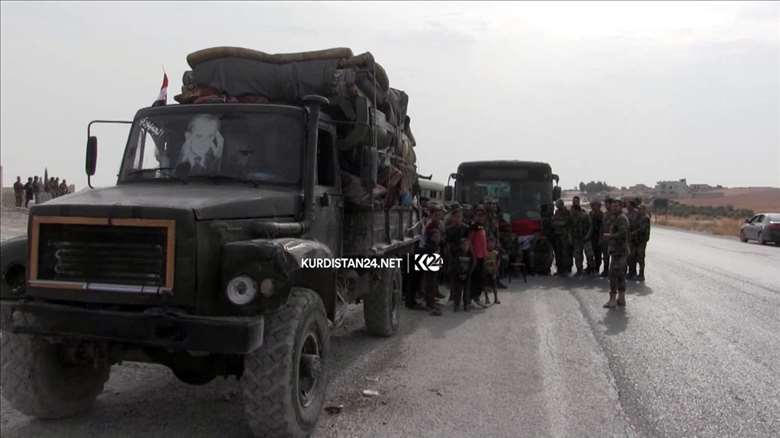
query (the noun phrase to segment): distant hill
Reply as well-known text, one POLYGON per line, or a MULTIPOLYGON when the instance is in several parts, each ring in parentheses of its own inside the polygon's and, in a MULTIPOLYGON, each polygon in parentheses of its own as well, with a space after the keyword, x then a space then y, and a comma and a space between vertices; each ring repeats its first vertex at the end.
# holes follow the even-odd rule
POLYGON ((741 208, 750 209, 756 212, 780 212, 780 188, 766 187, 748 187, 744 188, 732 188, 719 190, 724 196, 708 198, 683 198, 675 200, 683 204, 698 206, 723 206, 730 205, 737 209, 741 208))

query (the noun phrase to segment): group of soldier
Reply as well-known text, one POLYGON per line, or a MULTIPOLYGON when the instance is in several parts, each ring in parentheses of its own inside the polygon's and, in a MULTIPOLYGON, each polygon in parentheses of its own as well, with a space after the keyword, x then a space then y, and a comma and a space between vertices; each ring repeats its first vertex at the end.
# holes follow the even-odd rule
POLYGON ((469 310, 472 304, 482 305, 491 303, 487 291, 493 292, 493 303, 499 304, 497 289, 506 287, 500 279, 511 279, 511 271, 516 268, 529 273, 550 274, 549 266, 554 255, 557 276, 570 277, 575 266, 577 277, 599 275, 610 280, 610 300, 604 307, 611 308, 625 305, 626 279, 645 281, 645 250, 650 237, 651 222, 649 212, 639 199, 630 199, 626 202, 618 198, 605 198, 603 211, 601 201, 593 200, 587 212, 582 206, 579 197, 574 197, 570 209, 560 200, 556 201, 554 213, 548 206, 543 207, 540 238, 525 246, 514 239, 511 227, 502 215, 497 201, 489 197, 476 206, 454 203, 449 205, 448 211, 438 202, 425 203, 424 235, 420 252, 428 255, 441 254, 445 263, 441 272, 421 273, 416 286, 407 297, 407 306, 423 308, 435 315, 441 315, 439 300, 446 297, 439 292, 439 283, 448 283, 454 310, 469 310))
POLYGON ((565 206, 561 199, 556 202, 556 210, 546 227, 555 253, 556 275, 567 276, 571 274, 573 264, 576 268, 576 275, 598 275, 602 265, 601 277, 608 277, 610 282, 610 300, 604 307, 625 306, 626 279, 641 281, 645 281, 645 250, 650 237, 651 222, 649 213, 639 199, 629 199, 626 203, 621 199, 606 198, 604 202, 607 212, 602 212, 600 201, 591 201, 589 213, 582 208, 579 197, 574 197, 570 209, 565 206), (583 261, 587 261, 587 266, 583 266, 583 261))
POLYGON ((41 203, 49 199, 58 197, 69 193, 69 188, 65 178, 60 182, 59 177, 53 178, 42 178, 38 176, 28 178, 26 183, 22 183, 21 178, 18 176, 13 186, 15 198, 15 203, 16 207, 29 207, 30 202, 37 204, 41 203))

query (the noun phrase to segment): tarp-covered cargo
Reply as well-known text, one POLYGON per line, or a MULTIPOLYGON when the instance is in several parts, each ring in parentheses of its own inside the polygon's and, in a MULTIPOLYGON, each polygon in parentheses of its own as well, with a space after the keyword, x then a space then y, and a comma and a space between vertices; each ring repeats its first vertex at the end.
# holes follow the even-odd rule
POLYGON ((380 188, 365 187, 361 195, 353 183, 346 199, 363 206, 368 198, 376 200, 379 193, 385 208, 395 205, 404 193, 410 192, 416 181, 415 141, 410 128, 410 119, 407 114, 408 97, 405 92, 390 87, 387 73, 369 52, 355 56, 349 48, 338 48, 307 52, 283 54, 273 54, 237 47, 216 47, 191 53, 186 59, 193 70, 184 73, 182 93, 174 98, 181 103, 205 103, 230 102, 299 104, 305 95, 321 95, 329 98, 331 104, 323 110, 335 120, 341 122, 337 141, 341 154, 342 170, 357 174, 360 167, 365 165, 365 148, 375 148, 375 152, 369 156, 376 157, 380 188))

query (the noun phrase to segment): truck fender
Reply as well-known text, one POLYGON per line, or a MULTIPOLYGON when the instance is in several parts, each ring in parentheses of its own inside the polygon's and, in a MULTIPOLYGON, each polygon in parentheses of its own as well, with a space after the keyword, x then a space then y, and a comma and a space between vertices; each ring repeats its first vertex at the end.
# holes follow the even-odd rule
POLYGON ((27 236, 21 236, 15 238, 9 239, 0 243, 0 273, 2 276, 0 283, 0 298, 6 299, 11 298, 18 298, 19 294, 18 285, 20 280, 23 286, 26 280, 28 240, 27 236), (16 293, 12 293, 12 289, 17 289, 16 293))
POLYGON ((327 245, 313 240, 294 238, 279 238, 277 239, 256 239, 226 243, 223 247, 222 268, 222 282, 224 286, 234 276, 240 273, 245 273, 253 276, 257 279, 272 277, 282 286, 267 304, 266 308, 274 308, 286 303, 291 287, 301 287, 313 290, 320 296, 324 303, 328 317, 332 319, 335 313, 336 297, 336 270, 323 268, 313 269, 304 266, 306 259, 333 258, 333 253, 327 245))

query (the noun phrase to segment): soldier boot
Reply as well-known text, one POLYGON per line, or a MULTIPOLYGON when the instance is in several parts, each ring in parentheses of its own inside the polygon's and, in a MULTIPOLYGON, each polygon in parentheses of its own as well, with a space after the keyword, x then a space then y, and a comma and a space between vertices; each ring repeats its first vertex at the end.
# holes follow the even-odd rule
POLYGON ((619 306, 626 306, 625 293, 625 291, 619 291, 616 303, 619 306))
POLYGON ((605 304, 602 306, 605 308, 609 308, 611 309, 616 307, 617 305, 616 299, 616 295, 614 292, 610 292, 610 296, 609 301, 605 304))

